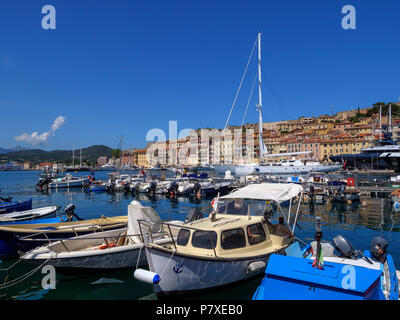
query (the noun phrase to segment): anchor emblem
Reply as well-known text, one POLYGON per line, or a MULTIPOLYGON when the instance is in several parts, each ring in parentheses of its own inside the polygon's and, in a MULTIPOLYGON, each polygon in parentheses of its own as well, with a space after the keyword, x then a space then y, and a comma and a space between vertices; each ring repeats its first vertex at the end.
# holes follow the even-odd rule
POLYGON ((181 273, 183 271, 184 267, 184 265, 177 262, 173 268, 173 271, 178 274, 179 273, 181 273))

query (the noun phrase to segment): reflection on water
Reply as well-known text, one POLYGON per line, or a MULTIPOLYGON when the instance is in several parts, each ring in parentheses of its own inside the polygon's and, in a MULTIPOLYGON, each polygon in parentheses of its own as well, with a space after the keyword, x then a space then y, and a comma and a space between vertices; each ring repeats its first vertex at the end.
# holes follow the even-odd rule
MULTIPOLYGON (((198 208, 204 213, 208 213, 211 208, 211 198, 181 197, 172 198, 162 195, 153 195, 139 194, 135 196, 122 193, 85 193, 81 188, 52 190, 47 194, 37 193, 33 187, 39 173, 35 172, 0 172, 0 182, 1 196, 11 196, 16 200, 28 198, 33 198, 33 208, 51 205, 58 205, 63 208, 70 203, 74 203, 76 207, 76 214, 86 219, 97 217, 101 215, 109 216, 126 215, 128 204, 133 200, 139 200, 143 205, 153 207, 160 215, 163 220, 184 220, 188 212, 194 208, 198 208)), ((333 203, 328 202, 322 205, 318 204, 303 204, 296 229, 297 236, 307 242, 314 237, 314 222, 315 216, 320 216, 322 223, 323 239, 329 241, 339 233, 350 241, 356 249, 368 249, 371 239, 377 235, 383 235, 389 242, 389 251, 393 256, 398 269, 400 265, 400 242, 399 231, 400 213, 393 210, 390 199, 370 198, 363 198, 361 202, 349 204, 333 203)), ((153 299, 157 299, 151 285, 140 282, 133 278, 133 270, 123 270, 110 272, 70 275, 57 274, 56 290, 43 290, 41 286, 42 274, 38 273, 19 284, 7 290, 0 290, 0 299, 153 299)), ((191 299, 250 299, 254 291, 261 281, 259 277, 243 284, 204 295, 188 298, 191 299)), ((15 278, 31 270, 32 266, 21 262, 9 273, 15 278)), ((95 172, 96 179, 106 179, 107 175, 103 172, 95 172)), ((16 261, 3 261, 0 265, 3 270, 16 261)), ((0 282, 4 281, 7 272, 0 271, 0 282)), ((87 173, 77 173, 77 175, 87 175, 87 173)))

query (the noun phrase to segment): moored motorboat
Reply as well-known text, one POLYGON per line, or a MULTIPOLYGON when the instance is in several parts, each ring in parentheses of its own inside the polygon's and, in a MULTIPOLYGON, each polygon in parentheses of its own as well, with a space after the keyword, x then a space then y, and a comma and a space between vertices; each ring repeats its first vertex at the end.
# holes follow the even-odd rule
POLYGON ((0 223, 18 222, 19 221, 31 220, 40 218, 54 214, 57 211, 58 207, 56 206, 47 206, 49 207, 45 207, 39 208, 23 211, 14 212, 0 215, 0 223))
POLYGON ((140 230, 136 219, 147 219, 154 222, 152 225, 153 231, 157 238, 157 233, 163 234, 159 224, 161 220, 157 213, 150 207, 144 207, 137 201, 132 201, 128 207, 128 227, 124 228, 84 235, 57 241, 41 246, 29 251, 20 258, 24 261, 39 265, 48 260, 48 264, 55 266, 58 270, 67 271, 72 269, 77 270, 97 270, 129 268, 129 267, 142 266, 147 264, 146 256, 143 249, 143 243, 140 237, 140 230))
MULTIPOLYGON (((70 238, 74 236, 110 230, 125 227, 127 222, 127 216, 107 217, 101 216, 100 218, 76 221, 61 221, 58 223, 34 223, 26 224, 26 223, 7 225, 0 225, 0 259, 10 259, 18 256, 19 252, 26 252, 36 247, 48 242, 51 238, 70 238)), ((76 215, 72 212, 71 214, 76 215)))
POLYGON ((88 184, 89 183, 89 179, 84 177, 75 177, 69 174, 68 173, 65 177, 53 179, 49 184, 48 182, 48 188, 50 189, 67 188, 78 187, 82 187, 88 184))
MULTIPOLYGON (((158 244, 153 241, 148 241, 148 234, 142 233, 145 240, 145 249, 150 271, 149 275, 158 275, 154 288, 157 295, 170 295, 190 293, 217 288, 249 279, 262 273, 270 255, 274 253, 281 253, 293 240, 294 226, 291 230, 287 222, 284 226, 283 221, 290 221, 290 207, 288 216, 284 214, 280 204, 299 196, 303 190, 301 186, 292 184, 253 184, 237 190, 226 196, 216 199, 213 212, 207 217, 182 225, 166 222, 162 223, 168 228, 176 227, 179 231, 176 239, 170 236, 172 240, 168 243, 158 244), (269 220, 270 202, 274 202, 282 216, 279 224, 272 224, 269 220)), ((298 205, 294 224, 295 226, 299 209, 298 205)), ((147 222, 139 220, 140 225, 147 222)))
POLYGON ((322 232, 317 227, 316 240, 301 250, 298 242, 294 243, 287 251, 287 255, 272 255, 266 268, 264 278, 254 294, 253 300, 399 300, 398 277, 392 257, 387 252, 388 243, 383 237, 377 236, 372 239, 369 250, 361 251, 355 250, 349 241, 339 235, 333 239, 334 246, 329 243, 322 243, 322 232))

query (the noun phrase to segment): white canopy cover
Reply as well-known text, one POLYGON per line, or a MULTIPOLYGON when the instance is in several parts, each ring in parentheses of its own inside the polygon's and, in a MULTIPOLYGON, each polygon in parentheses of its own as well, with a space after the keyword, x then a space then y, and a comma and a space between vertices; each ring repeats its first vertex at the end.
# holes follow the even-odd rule
MULTIPOLYGON (((127 235, 138 235, 141 233, 138 221, 138 219, 147 220, 153 221, 154 223, 151 227, 151 232, 156 233, 160 231, 161 226, 160 222, 163 222, 159 216, 156 212, 152 207, 145 207, 138 201, 133 200, 128 206, 128 226, 127 235)), ((143 232, 147 232, 149 230, 142 230, 143 232)), ((148 225, 148 223, 145 224, 148 225)), ((136 240, 138 239, 133 239, 136 240)))
POLYGON ((220 197, 221 200, 226 199, 243 199, 266 200, 271 200, 280 203, 287 201, 297 196, 303 191, 303 187, 301 185, 289 183, 261 183, 259 184, 251 184, 237 190, 227 195, 220 197))

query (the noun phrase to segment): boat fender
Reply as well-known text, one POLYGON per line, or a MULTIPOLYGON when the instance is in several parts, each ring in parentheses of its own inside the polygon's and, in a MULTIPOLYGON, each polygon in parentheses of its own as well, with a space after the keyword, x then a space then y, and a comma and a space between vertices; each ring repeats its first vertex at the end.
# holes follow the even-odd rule
POLYGON ((396 211, 399 211, 400 209, 400 203, 396 201, 395 201, 393 205, 393 209, 396 211))
POLYGON ((135 278, 140 281, 151 284, 156 284, 160 282, 160 277, 157 273, 142 269, 136 269, 134 273, 134 278, 135 278))
POLYGON ((247 268, 247 273, 253 273, 260 272, 264 270, 265 270, 266 264, 264 261, 257 261, 249 264, 247 268))

